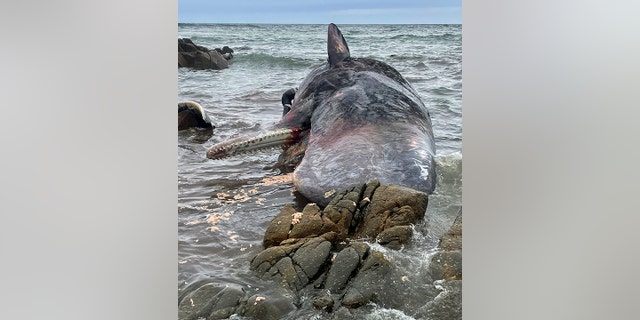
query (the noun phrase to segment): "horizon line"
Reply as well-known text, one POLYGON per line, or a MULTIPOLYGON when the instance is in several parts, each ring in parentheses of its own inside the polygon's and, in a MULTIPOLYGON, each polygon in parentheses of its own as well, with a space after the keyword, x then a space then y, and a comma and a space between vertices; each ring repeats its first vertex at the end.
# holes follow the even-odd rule
MULTIPOLYGON (((279 23, 271 22, 182 22, 178 21, 178 24, 243 24, 266 25, 324 25, 332 22, 322 23, 285 23, 277 22, 279 23)), ((462 25, 462 23, 456 23, 450 22, 452 23, 334 23, 340 25, 462 25)))

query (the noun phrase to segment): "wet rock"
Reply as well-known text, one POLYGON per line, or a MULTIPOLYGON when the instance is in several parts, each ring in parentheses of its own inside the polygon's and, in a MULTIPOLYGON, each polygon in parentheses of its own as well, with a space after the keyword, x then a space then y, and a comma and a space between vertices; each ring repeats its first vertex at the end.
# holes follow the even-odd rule
POLYGON ((263 246, 266 248, 279 244, 288 238, 288 235, 292 225, 293 216, 297 211, 290 205, 285 205, 285 207, 281 210, 280 214, 275 217, 268 226, 263 239, 263 246))
POLYGON ((300 290, 305 286, 314 278, 325 263, 329 256, 331 247, 331 242, 321 236, 316 238, 296 240, 289 244, 271 247, 259 253, 251 262, 250 266, 261 278, 276 281, 293 290, 300 290))
POLYGON ((347 247, 338 253, 333 261, 325 283, 325 288, 333 292, 337 292, 345 287, 347 282, 360 263, 360 256, 356 250, 351 247, 347 247))
POLYGON ((178 67, 189 67, 199 69, 214 69, 218 70, 227 68, 229 64, 228 60, 232 58, 231 52, 233 52, 230 48, 225 52, 220 49, 211 50, 203 46, 197 45, 187 38, 178 39, 178 67))
POLYGON ((449 230, 441 239, 439 245, 439 251, 433 255, 430 261, 430 267, 432 279, 437 280, 443 279, 446 280, 462 280, 462 213, 461 210, 449 230))
POLYGON ((460 250, 450 251, 437 252, 431 259, 430 267, 432 279, 437 280, 441 279, 450 280, 460 280, 462 277, 462 254, 460 250))
POLYGON ((205 284, 188 294, 179 302, 178 311, 178 319, 183 320, 194 320, 203 317, 209 316, 212 305, 215 303, 215 297, 223 288, 214 284, 205 284))
POLYGON ((349 309, 345 307, 341 307, 335 311, 331 319, 334 320, 343 320, 354 319, 354 317, 349 309))
POLYGON ((300 213, 291 206, 285 206, 267 227, 263 241, 265 249, 253 258, 250 266, 260 278, 277 282, 297 294, 304 290, 304 294, 313 297, 313 307, 331 312, 336 305, 341 306, 333 314, 348 317, 352 316, 347 308, 356 308, 372 302, 385 303, 392 301, 384 296, 398 296, 403 287, 391 287, 387 281, 394 267, 381 252, 372 251, 366 243, 352 240, 363 238, 397 249, 410 239, 413 232, 412 225, 424 217, 428 200, 428 194, 411 189, 393 185, 381 184, 375 180, 368 183, 358 184, 334 193, 324 209, 313 203, 306 205, 300 213))
POLYGON ((462 319, 462 280, 446 281, 439 287, 443 291, 433 300, 426 304, 426 314, 424 318, 429 319, 435 319, 450 320, 462 319))
POLYGON ((413 229, 409 226, 396 226, 386 229, 385 229, 377 235, 377 241, 381 244, 394 249, 399 249, 403 243, 406 243, 411 237, 413 233, 413 229))
POLYGON ((325 295, 317 297, 313 299, 313 305, 315 308, 331 312, 332 309, 334 305, 334 301, 332 297, 328 294, 325 294, 325 295))
POLYGON ((350 238, 368 238, 373 240, 382 233, 380 239, 382 244, 387 244, 391 247, 398 247, 409 240, 412 233, 409 227, 424 217, 429 195, 415 190, 394 185, 381 185, 376 179, 369 183, 356 185, 337 192, 327 206, 323 209, 312 203, 307 205, 302 212, 297 212, 290 206, 285 206, 278 215, 272 220, 265 233, 263 244, 265 248, 277 245, 287 239, 310 238, 329 233, 335 233, 338 241, 344 241, 350 238))
POLYGON ((240 300, 245 294, 240 288, 230 287, 226 287, 214 297, 214 302, 211 308, 211 313, 208 318, 212 320, 215 319, 225 319, 231 316, 236 310, 239 304, 240 300))
POLYGON ((242 316, 254 319, 269 320, 281 319, 282 317, 296 308, 292 301, 291 297, 275 293, 272 293, 267 296, 263 296, 257 294, 250 297, 245 305, 239 310, 238 314, 242 316))
POLYGON ((302 212, 294 215, 294 219, 292 221, 292 227, 288 235, 291 238, 297 238, 316 237, 325 233, 338 230, 335 225, 322 216, 320 209, 316 204, 311 203, 306 205, 302 212))
POLYGON ((390 262, 386 259, 382 253, 378 252, 372 252, 363 262, 363 264, 355 278, 351 280, 350 285, 346 290, 342 301, 342 305, 352 308, 358 307, 366 304, 369 302, 376 302, 378 295, 385 292, 384 283, 385 278, 392 267, 390 262))
POLYGON ((423 218, 427 208, 428 198, 428 194, 415 190, 395 185, 387 185, 383 184, 376 188, 371 198, 371 201, 365 210, 363 220, 359 225, 355 233, 355 237, 364 237, 375 238, 378 234, 384 230, 392 227, 412 224, 423 218))
POLYGON ((295 263, 300 266, 308 278, 314 278, 317 274, 319 270, 327 259, 329 255, 331 247, 331 243, 321 238, 316 238, 307 242, 296 251, 292 258, 295 263))
POLYGON ((209 49, 203 46, 195 45, 197 44, 193 43, 191 39, 187 38, 179 38, 178 41, 178 51, 181 52, 189 52, 204 51, 208 51, 209 49))
POLYGON ((212 319, 222 319, 227 318, 235 312, 240 303, 241 298, 244 296, 244 292, 239 287, 209 283, 202 284, 202 282, 193 285, 197 288, 190 290, 191 292, 184 295, 179 303, 178 310, 178 319, 183 320, 187 320, 203 318, 212 319))
POLYGON ((223 54, 229 53, 233 53, 234 51, 234 50, 227 46, 223 46, 222 50, 221 50, 223 54))
POLYGON ((447 251, 456 250, 462 250, 462 212, 460 211, 453 224, 450 228, 448 232, 444 235, 440 241, 439 246, 442 250, 449 250, 447 251))

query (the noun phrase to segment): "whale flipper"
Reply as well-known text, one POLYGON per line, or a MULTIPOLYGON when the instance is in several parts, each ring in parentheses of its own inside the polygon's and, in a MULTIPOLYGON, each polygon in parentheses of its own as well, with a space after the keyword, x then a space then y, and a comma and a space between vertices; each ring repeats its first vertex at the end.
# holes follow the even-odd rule
POLYGON ((341 32, 335 24, 331 23, 328 28, 328 34, 327 49, 329 58, 328 59, 330 67, 333 67, 337 64, 350 57, 349 49, 346 41, 343 36, 341 32))

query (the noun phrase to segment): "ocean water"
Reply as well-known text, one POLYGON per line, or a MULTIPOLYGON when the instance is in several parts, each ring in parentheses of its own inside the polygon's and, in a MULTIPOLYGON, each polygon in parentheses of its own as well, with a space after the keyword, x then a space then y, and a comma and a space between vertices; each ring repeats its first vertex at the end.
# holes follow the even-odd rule
MULTIPOLYGON (((264 131, 282 116, 281 95, 287 89, 298 86, 309 72, 327 59, 326 47, 327 25, 211 24, 178 24, 178 37, 192 39, 194 43, 211 48, 230 46, 234 51, 234 57, 228 70, 198 70, 178 68, 178 101, 192 100, 201 104, 216 125, 213 134, 189 130, 178 133, 178 288, 179 292, 195 281, 209 279, 224 284, 240 285, 249 290, 267 292, 277 284, 261 281, 249 269, 249 261, 260 251, 263 234, 268 224, 286 203, 301 207, 307 201, 295 193, 287 176, 272 168, 279 154, 277 150, 217 161, 206 159, 206 150, 213 145, 237 136, 264 131)), ((422 319, 427 317, 427 307, 441 292, 428 273, 428 262, 440 238, 449 228, 462 206, 462 25, 339 25, 353 57, 375 58, 393 66, 407 79, 420 95, 431 114, 437 153, 438 186, 431 196, 424 221, 416 225, 413 240, 398 252, 372 244, 397 266, 396 273, 410 275, 403 307, 399 309, 388 309, 382 306, 371 305, 360 308, 354 314, 371 319, 422 319)), ((291 319, 306 318, 323 319, 323 313, 302 302, 303 307, 287 316, 291 319)))

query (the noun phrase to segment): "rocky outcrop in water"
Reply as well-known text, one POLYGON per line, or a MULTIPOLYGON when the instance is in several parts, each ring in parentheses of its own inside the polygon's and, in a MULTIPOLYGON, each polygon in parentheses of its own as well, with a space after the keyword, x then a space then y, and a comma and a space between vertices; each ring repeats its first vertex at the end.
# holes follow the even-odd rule
POLYGON ((309 286, 317 291, 313 301, 313 307, 329 311, 343 307, 356 308, 371 302, 390 304, 388 298, 394 295, 389 292, 388 275, 394 266, 379 252, 373 251, 368 244, 353 239, 375 241, 393 248, 398 248, 410 239, 412 232, 411 225, 424 217, 428 200, 427 194, 411 189, 394 185, 384 185, 375 180, 367 184, 361 184, 339 192, 323 210, 315 204, 308 204, 300 213, 289 206, 282 209, 281 213, 272 220, 265 233, 263 244, 266 249, 251 260, 251 268, 261 278, 279 283, 297 293, 309 286))
MULTIPOLYGON (((263 239, 264 250, 258 253, 250 262, 250 268, 260 279, 279 284, 276 290, 261 294, 232 285, 221 285, 214 282, 194 284, 180 295, 179 319, 221 319, 233 314, 259 319, 278 319, 297 309, 314 308, 325 311, 333 319, 348 319, 353 317, 351 310, 373 303, 386 308, 401 308, 405 302, 406 288, 404 281, 412 281, 398 273, 398 268, 381 253, 372 248, 367 242, 375 241, 393 250, 402 247, 412 236, 412 225, 424 218, 428 200, 427 194, 400 186, 381 184, 375 180, 367 184, 362 184, 340 191, 324 209, 312 203, 306 205, 300 212, 289 206, 284 207, 268 226, 263 239)), ((461 212, 448 233, 443 236, 430 264, 431 278, 426 280, 425 285, 435 281, 433 286, 424 286, 425 293, 437 298, 420 307, 420 314, 427 314, 436 319, 460 319, 461 312, 461 212)))
POLYGON ((229 66, 229 62, 233 57, 233 50, 226 45, 222 49, 218 48, 212 50, 202 46, 194 44, 189 38, 178 38, 178 67, 189 67, 197 69, 214 69, 218 70, 227 68, 229 66))

